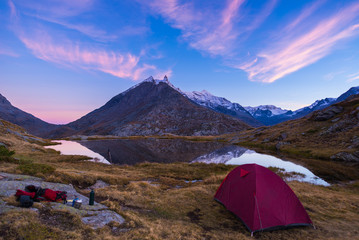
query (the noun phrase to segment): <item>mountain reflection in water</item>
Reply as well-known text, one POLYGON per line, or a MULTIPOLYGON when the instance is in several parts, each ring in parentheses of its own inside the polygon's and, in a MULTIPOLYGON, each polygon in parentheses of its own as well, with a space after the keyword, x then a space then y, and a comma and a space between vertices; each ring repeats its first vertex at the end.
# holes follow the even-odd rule
POLYGON ((148 139, 126 140, 123 139, 119 140, 103 140, 79 141, 80 144, 93 151, 100 154, 108 160, 110 160, 108 152, 110 152, 111 158, 111 162, 115 164, 126 164, 131 165, 142 162, 159 162, 163 163, 182 162, 189 162, 209 152, 215 151, 217 149, 223 148, 226 144, 214 142, 198 142, 179 140, 148 139))
POLYGON ((151 138, 147 139, 142 139, 130 140, 126 139, 110 140, 102 140, 80 141, 75 142, 69 141, 59 141, 62 145, 48 146, 59 151, 63 154, 74 154, 85 155, 99 159, 103 158, 102 162, 107 162, 107 160, 114 164, 123 164, 132 165, 143 162, 159 162, 163 163, 182 162, 194 163, 199 162, 220 164, 218 163, 237 165, 251 163, 255 163, 267 167, 274 167, 282 169, 285 172, 294 172, 293 177, 286 180, 295 180, 309 182, 315 184, 328 186, 329 184, 315 175, 308 169, 292 162, 283 160, 273 156, 257 153, 254 151, 238 146, 215 142, 198 142, 175 139, 160 139, 151 138))

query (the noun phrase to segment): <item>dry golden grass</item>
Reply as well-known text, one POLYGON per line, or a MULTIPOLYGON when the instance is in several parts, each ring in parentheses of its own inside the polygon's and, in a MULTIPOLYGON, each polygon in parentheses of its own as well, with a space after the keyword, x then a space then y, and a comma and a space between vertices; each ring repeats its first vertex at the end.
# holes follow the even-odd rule
MULTIPOLYGON (((32 175, 43 177, 48 181, 71 183, 84 195, 90 192, 85 188, 100 180, 107 182, 110 186, 96 190, 95 200, 107 206, 120 214, 126 219, 125 223, 115 228, 108 226, 98 230, 94 230, 83 224, 78 217, 66 212, 49 210, 46 206, 40 209, 38 214, 24 210, 10 212, 0 216, 0 238, 7 239, 155 239, 253 239, 243 224, 231 213, 213 199, 216 190, 223 179, 234 166, 178 163, 169 164, 145 163, 132 166, 113 166, 85 161, 83 157, 64 156, 53 150, 47 150, 40 146, 33 143, 28 143, 10 135, 0 135, 0 142, 7 141, 11 149, 16 151, 15 157, 27 162, 38 164, 45 164, 53 167, 56 171, 44 173, 38 171, 32 175), (202 180, 194 183, 185 180, 202 180), (50 221, 45 221, 46 216, 50 216, 50 221)), ((316 229, 308 227, 259 233, 255 234, 255 238, 264 239, 359 239, 359 181, 349 183, 342 183, 327 187, 317 186, 305 183, 289 182, 290 186, 300 199, 315 225, 316 229)), ((21 173, 20 163, 0 162, 0 171, 21 173)), ((10 199, 3 199, 10 202, 15 203, 10 199)))

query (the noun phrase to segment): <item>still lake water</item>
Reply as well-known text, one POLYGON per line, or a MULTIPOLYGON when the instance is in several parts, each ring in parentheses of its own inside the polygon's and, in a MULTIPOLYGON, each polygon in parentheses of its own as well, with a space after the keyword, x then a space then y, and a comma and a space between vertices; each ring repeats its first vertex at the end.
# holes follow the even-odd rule
POLYGON ((197 162, 210 163, 219 163, 235 165, 240 165, 250 163, 255 163, 267 167, 274 167, 279 168, 284 172, 296 173, 291 179, 286 180, 295 180, 313 183, 314 184, 328 186, 327 182, 313 174, 310 170, 302 166, 289 161, 283 160, 276 157, 264 154, 260 154, 254 151, 238 146, 215 142, 195 142, 173 139, 174 140, 154 139, 122 140, 103 140, 81 141, 67 141, 63 140, 59 141, 60 145, 47 146, 61 152, 61 154, 70 155, 84 155, 90 157, 94 161, 110 164, 126 164, 131 165, 142 162, 159 162, 163 163, 180 162, 184 162, 193 163, 197 162))

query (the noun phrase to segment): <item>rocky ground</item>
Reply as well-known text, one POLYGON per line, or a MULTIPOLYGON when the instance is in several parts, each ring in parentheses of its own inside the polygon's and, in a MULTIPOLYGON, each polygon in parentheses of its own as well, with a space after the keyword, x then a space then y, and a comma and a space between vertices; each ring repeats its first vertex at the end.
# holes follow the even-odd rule
MULTIPOLYGON (((79 209, 74 208, 70 204, 66 204, 58 202, 50 202, 45 204, 50 205, 50 208, 56 210, 64 210, 76 215, 80 216, 83 223, 87 224, 94 228, 100 228, 112 222, 115 222, 121 225, 125 220, 120 215, 110 210, 105 206, 96 202, 93 206, 88 205, 89 199, 75 190, 72 185, 42 181, 43 179, 35 177, 24 175, 12 174, 0 172, 0 214, 6 213, 10 211, 16 211, 21 209, 19 203, 14 205, 15 194, 17 189, 24 190, 26 185, 33 185, 54 190, 66 191, 68 199, 72 199, 77 198, 81 199, 83 203, 79 209), (6 202, 10 196, 14 199, 10 199, 10 204, 6 202)), ((39 212, 38 207, 45 203, 34 204, 36 205, 29 209, 35 212, 39 212)), ((94 188, 103 187, 104 185, 99 182, 94 185, 94 188)))
MULTIPOLYGON (((54 150, 43 148, 43 142, 22 137, 28 135, 20 128, 3 121, 0 125, 0 176, 0 239, 158 239, 253 239, 243 223, 212 198, 225 176, 235 167, 223 164, 179 163, 162 164, 158 163, 143 163, 132 166, 109 165, 86 161, 87 157, 62 155, 54 150), (79 197, 83 199, 83 207, 79 210, 60 203, 35 203, 32 209, 19 208, 13 195, 18 187, 23 189, 28 183, 59 190, 69 191, 69 198, 79 197), (86 206, 90 187, 97 187, 95 199, 98 203, 94 207, 86 206), (21 134, 15 134, 6 130, 11 129, 21 134), (112 218, 111 222, 107 222, 107 217, 112 218), (97 220, 101 221, 96 225, 97 220)), ((275 129, 271 132, 258 129, 248 134, 247 143, 265 143, 265 139, 270 137, 268 148, 276 151, 276 145, 280 142, 290 142, 279 147, 281 153, 290 146, 297 145, 302 156, 298 161, 311 166, 317 176, 327 176, 326 180, 335 180, 331 186, 320 186, 293 181, 288 183, 306 209, 316 228, 305 227, 259 233, 255 234, 255 238, 266 239, 359 239, 359 185, 357 168, 344 166, 343 162, 335 162, 327 158, 321 161, 299 148, 311 139, 319 139, 321 121, 307 120, 312 122, 292 126, 292 122, 285 128, 275 129), (296 137, 294 130, 305 134, 306 138, 296 137), (354 178, 357 181, 347 181, 354 178)), ((331 137, 336 141, 353 137, 354 128, 335 137, 335 133, 331 137)), ((345 119, 345 114, 353 115, 344 108, 341 114, 324 122, 327 128, 337 118, 345 119)), ((316 144, 311 142, 305 146, 314 149, 327 146, 324 140, 316 144)), ((230 139, 241 140, 242 136, 237 135, 230 139)), ((341 149, 331 147, 330 154, 341 149)), ((351 143, 346 142, 342 147, 349 147, 351 143)), ((215 137, 218 142, 227 139, 215 137)), ((279 175, 278 169, 272 169, 279 175)), ((201 139, 191 138, 197 141, 201 139)))

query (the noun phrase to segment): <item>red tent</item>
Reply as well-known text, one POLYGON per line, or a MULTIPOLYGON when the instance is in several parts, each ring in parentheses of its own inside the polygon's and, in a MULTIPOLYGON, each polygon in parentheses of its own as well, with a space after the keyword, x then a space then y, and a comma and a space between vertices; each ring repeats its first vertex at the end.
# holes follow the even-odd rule
POLYGON ((266 230, 272 230, 295 226, 299 226, 312 225, 312 222, 300 201, 288 185, 277 175, 268 169, 256 164, 246 164, 237 167, 228 174, 218 189, 214 197, 218 201, 223 204, 226 208, 238 216, 244 223, 251 233, 266 230))

